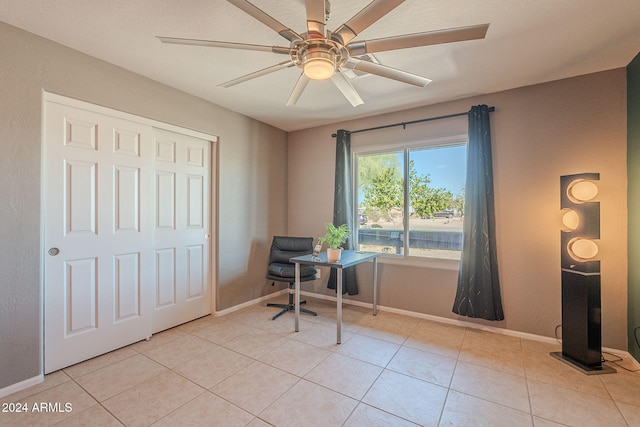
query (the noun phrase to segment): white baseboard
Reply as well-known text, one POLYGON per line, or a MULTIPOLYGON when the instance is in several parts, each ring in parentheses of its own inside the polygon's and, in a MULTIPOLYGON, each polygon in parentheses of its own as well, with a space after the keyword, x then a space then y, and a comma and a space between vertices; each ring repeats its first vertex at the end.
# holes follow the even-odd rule
MULTIPOLYGON (((552 344, 557 344, 558 342, 555 338, 542 336, 534 334, 484 325, 462 320, 446 318, 389 307, 379 305, 377 310, 390 312, 452 325, 470 328, 525 339, 552 344)), ((279 291, 244 303, 221 311, 217 311, 212 314, 215 316, 222 316, 233 312, 270 299, 275 296, 288 293, 289 289, 286 288, 279 291)), ((627 351, 605 347, 601 349, 603 353, 610 353, 622 358, 626 362, 632 364, 634 368, 640 370, 640 363, 627 351)), ((301 291, 301 295, 336 302, 337 297, 305 291, 301 291)), ((343 303, 373 309, 373 304, 342 297, 343 303)))
POLYGON ((218 316, 223 316, 239 310, 262 302, 270 299, 276 296, 283 294, 287 294, 290 289, 286 288, 281 290, 250 301, 219 311, 215 311, 211 314, 217 317, 218 316))
MULTIPOLYGON (((494 327, 456 319, 452 319, 388 307, 378 305, 378 310, 429 320, 437 322, 479 330, 541 342, 553 344, 558 344, 558 341, 552 337, 548 337, 517 331, 494 327)), ((627 351, 616 349, 603 347, 601 352, 613 354, 632 364, 634 368, 640 370, 640 363, 627 351)), ((332 301, 338 301, 336 297, 304 291, 301 291, 301 295, 332 301)), ((343 303, 373 309, 373 304, 349 299, 343 297, 343 303)))
MULTIPOLYGON (((388 307, 382 306, 378 306, 379 311, 385 311, 457 326, 466 327, 479 330, 542 342, 554 344, 559 343, 555 338, 543 336, 473 323, 456 319, 452 319, 388 307)), ((259 298, 219 311, 214 311, 211 315, 218 316, 223 316, 250 306, 269 300, 276 296, 288 293, 289 289, 287 288, 259 298)), ((38 384, 44 381, 44 375, 42 374, 1 389, 0 390, 0 398, 17 392, 38 384)), ((613 354, 632 364, 636 370, 640 370, 640 363, 627 351, 610 348, 602 348, 602 352, 613 354)), ((311 297, 336 302, 338 298, 331 296, 303 291, 301 291, 301 295, 305 295, 311 297)), ((369 303, 343 298, 343 303, 372 309, 373 305, 369 303)))
POLYGON ((9 395, 23 390, 43 382, 44 380, 44 374, 39 375, 28 379, 11 385, 4 388, 0 389, 0 398, 4 397, 9 395))
MULTIPOLYGON (((0 398, 7 396, 38 384, 44 381, 44 373, 35 377, 11 385, 4 388, 0 389, 0 398)), ((281 290, 248 302, 220 311, 213 312, 212 315, 217 316, 223 316, 233 312, 265 301, 279 295, 288 293, 288 288, 286 288, 281 290)))

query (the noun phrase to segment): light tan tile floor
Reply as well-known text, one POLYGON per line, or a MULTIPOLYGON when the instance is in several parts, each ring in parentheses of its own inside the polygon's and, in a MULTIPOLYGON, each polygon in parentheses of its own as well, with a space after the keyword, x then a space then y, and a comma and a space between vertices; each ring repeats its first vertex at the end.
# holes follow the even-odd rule
MULTIPOLYGON (((220 317, 208 316, 153 336, 149 339, 45 376, 45 382, 1 399, 4 408, 26 407, 29 412, 0 412, 0 426, 272 426, 518 426, 640 426, 640 374, 617 368, 618 374, 587 376, 548 355, 561 349, 559 345, 533 341, 381 311, 376 317, 365 308, 344 305, 343 344, 336 345, 335 303, 308 297, 308 308, 319 312, 317 317, 302 315, 299 333, 295 332, 292 312, 272 321, 277 309, 260 304, 220 317), (42 402, 57 410, 45 412, 32 412, 42 402)), ((277 296, 273 301, 281 302, 287 296, 277 296)), ((622 366, 634 367, 628 360, 622 366)))

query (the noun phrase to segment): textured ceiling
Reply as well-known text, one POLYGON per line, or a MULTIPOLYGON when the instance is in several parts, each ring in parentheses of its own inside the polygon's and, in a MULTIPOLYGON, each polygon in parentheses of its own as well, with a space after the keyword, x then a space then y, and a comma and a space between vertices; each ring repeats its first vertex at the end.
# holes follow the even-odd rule
MULTIPOLYGON (((155 35, 271 45, 288 46, 287 40, 224 0, 0 0, 0 20, 282 129, 289 131, 360 117, 446 101, 626 66, 640 50, 640 4, 635 0, 408 0, 360 34, 356 40, 362 40, 485 23, 490 24, 486 39, 376 53, 376 57, 384 65, 421 75, 433 80, 425 89, 370 75, 351 81, 364 101, 364 105, 353 108, 330 81, 311 81, 295 107, 284 106, 301 71, 294 66, 229 88, 218 87, 221 83, 283 61, 284 56, 263 52, 162 44, 155 35)), ((251 0, 255 5, 298 33, 306 32, 305 0, 251 0)), ((368 4, 369 0, 332 0, 328 29, 333 30, 368 4)))

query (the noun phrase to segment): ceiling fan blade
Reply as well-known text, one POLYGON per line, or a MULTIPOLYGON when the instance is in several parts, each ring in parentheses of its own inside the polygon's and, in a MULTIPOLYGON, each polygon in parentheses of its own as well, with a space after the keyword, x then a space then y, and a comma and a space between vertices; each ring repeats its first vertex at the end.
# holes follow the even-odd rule
POLYGON ((307 85, 310 80, 303 72, 301 74, 288 100, 286 104, 287 106, 291 106, 296 104, 307 85))
POLYGON ((386 66, 354 58, 350 58, 343 66, 345 68, 353 69, 388 78, 420 87, 426 86, 431 80, 420 76, 386 66))
POLYGON ((272 17, 265 12, 246 0, 226 0, 229 2, 272 29, 291 42, 304 40, 301 36, 272 17))
POLYGON ((392 50, 424 46, 485 38, 489 24, 481 24, 472 26, 456 28, 404 35, 351 43, 347 47, 351 55, 361 55, 367 53, 371 53, 392 50))
POLYGON ((205 40, 156 36, 162 43, 174 44, 189 45, 210 47, 238 49, 270 52, 289 55, 290 51, 289 47, 272 46, 249 44, 228 42, 205 40))
POLYGON ((355 89, 344 74, 338 71, 337 71, 331 79, 334 84, 351 104, 354 108, 365 103, 364 102, 355 89))
POLYGON ((306 0, 307 26, 309 39, 323 39, 326 35, 326 19, 325 0, 306 0))
POLYGON ((399 5, 405 0, 374 0, 368 5, 332 33, 332 38, 344 45, 348 43, 365 29, 374 23, 399 5))
POLYGON ((243 76, 218 85, 227 88, 252 79, 263 76, 282 69, 289 68, 296 65, 290 60, 266 68, 243 76))

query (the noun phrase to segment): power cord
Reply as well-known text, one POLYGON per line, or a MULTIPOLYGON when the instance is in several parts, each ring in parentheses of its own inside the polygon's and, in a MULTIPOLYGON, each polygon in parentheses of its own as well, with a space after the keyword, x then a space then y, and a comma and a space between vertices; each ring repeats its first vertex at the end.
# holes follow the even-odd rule
POLYGON ((639 372, 640 370, 640 369, 637 369, 633 370, 625 367, 619 364, 618 362, 625 360, 624 359, 617 355, 607 352, 602 352, 601 355, 601 361, 604 362, 608 362, 613 364, 617 366, 617 367, 629 372, 639 372), (613 356, 617 358, 618 359, 611 360, 607 360, 604 356, 605 354, 613 356))
POLYGON ((561 345, 561 341, 558 337, 558 329, 563 325, 559 324, 555 327, 554 333, 555 337, 555 338, 559 345, 560 343, 561 345))
MULTIPOLYGON (((634 329, 634 338, 637 346, 640 348, 640 342, 638 336, 638 330, 640 330, 640 326, 639 326, 634 329)), ((622 366, 615 362, 617 362, 623 359, 618 359, 620 360, 610 361, 613 363, 617 366, 629 372, 636 372, 640 371, 640 369, 631 370, 622 366)), ((606 353, 609 354, 611 353, 606 353)))
MULTIPOLYGON (((627 368, 623 366, 618 363, 624 360, 624 359, 617 355, 607 352, 601 352, 601 362, 606 362, 611 363, 615 365, 620 368, 629 372, 639 372, 640 369, 636 369, 634 370, 627 368), (606 354, 617 358, 612 360, 608 360, 603 356, 606 354)), ((640 330, 640 326, 634 329, 634 338, 639 348, 640 348, 640 340, 638 336, 638 331, 640 330)), ((558 336, 558 330, 562 325, 560 324, 555 327, 554 333, 556 341, 561 345, 561 340, 558 336)))

